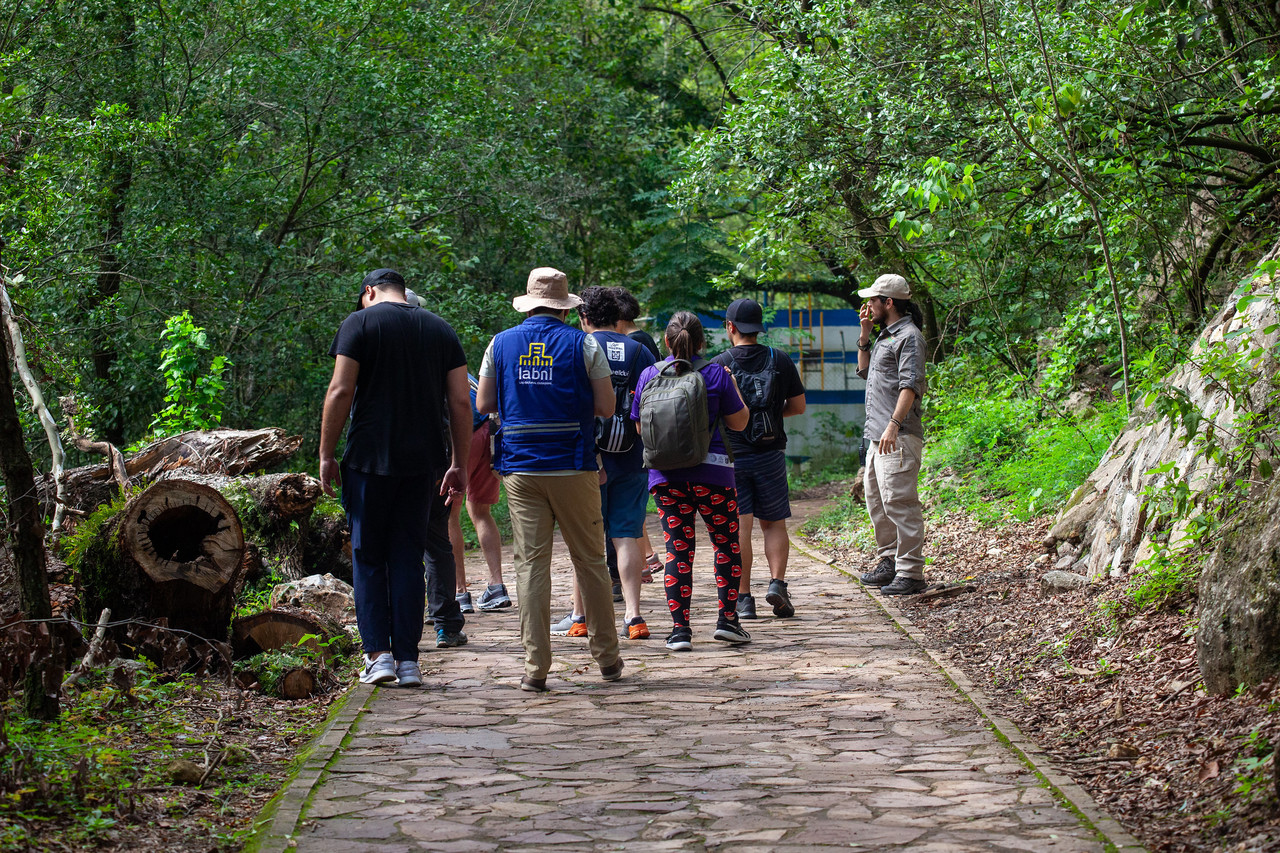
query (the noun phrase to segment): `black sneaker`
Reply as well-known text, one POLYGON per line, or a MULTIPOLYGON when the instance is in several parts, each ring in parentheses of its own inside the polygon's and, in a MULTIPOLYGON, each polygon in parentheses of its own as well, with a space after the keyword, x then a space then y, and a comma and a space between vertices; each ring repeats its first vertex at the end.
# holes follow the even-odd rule
POLYGON ((721 621, 717 623, 717 627, 713 635, 714 639, 736 645, 750 642, 752 637, 736 622, 721 621))
POLYGON ((769 584, 766 600, 773 608, 775 616, 783 618, 792 617, 796 612, 788 593, 788 586, 786 582, 778 579, 772 579, 769 584))
POLYGON ((754 596, 747 594, 743 594, 738 597, 736 604, 736 609, 739 619, 749 619, 753 620, 757 618, 754 596))
POLYGON ((922 579, 908 578, 898 574, 891 583, 881 587, 880 592, 885 596, 904 595, 913 595, 923 592, 928 586, 927 582, 922 579))
POLYGON ((692 637, 691 629, 687 627, 675 626, 672 631, 666 642, 666 646, 669 650, 676 651, 692 651, 691 637, 692 637))
POLYGON ((865 586, 881 587, 892 582, 896 574, 894 558, 886 556, 881 558, 874 568, 868 572, 861 575, 860 580, 865 586))
POLYGON ((621 602, 625 600, 622 592, 622 588, 620 582, 616 582, 612 584, 612 600, 615 602, 621 602))

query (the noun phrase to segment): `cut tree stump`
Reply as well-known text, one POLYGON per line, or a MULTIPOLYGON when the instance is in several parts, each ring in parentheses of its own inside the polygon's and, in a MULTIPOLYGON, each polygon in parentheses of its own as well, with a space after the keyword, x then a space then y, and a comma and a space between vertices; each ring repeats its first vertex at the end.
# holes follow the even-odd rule
POLYGON ((284 672, 279 681, 277 692, 281 698, 293 700, 308 698, 317 692, 318 682, 313 673, 307 668, 296 668, 284 672))
POLYGON ((322 648, 316 640, 308 641, 307 648, 323 654, 326 660, 337 653, 344 653, 352 647, 350 637, 337 621, 325 615, 309 610, 280 608, 238 618, 233 621, 231 642, 234 656, 239 660, 264 652, 296 646, 304 636, 313 635, 324 641, 335 641, 322 648))
POLYGON ((86 613, 96 613, 109 606, 117 618, 152 620, 166 617, 169 627, 217 640, 226 639, 233 609, 236 582, 243 568, 245 546, 243 531, 234 509, 217 490, 202 484, 175 479, 159 482, 130 499, 116 516, 106 523, 81 562, 82 603, 86 613))

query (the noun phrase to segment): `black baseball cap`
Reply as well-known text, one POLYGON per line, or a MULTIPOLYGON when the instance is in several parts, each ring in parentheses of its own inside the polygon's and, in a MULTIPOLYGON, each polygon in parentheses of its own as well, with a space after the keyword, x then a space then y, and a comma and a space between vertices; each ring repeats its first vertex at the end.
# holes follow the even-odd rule
POLYGON ((762 308, 755 300, 748 298, 742 298, 734 301, 727 307, 725 314, 726 320, 732 322, 740 333, 749 335, 762 333, 764 329, 762 308))
POLYGON ((367 287, 373 287, 383 283, 391 283, 405 287, 405 279, 398 271, 388 268, 381 268, 368 273, 362 281, 359 288, 355 310, 361 310, 361 303, 364 292, 367 287))

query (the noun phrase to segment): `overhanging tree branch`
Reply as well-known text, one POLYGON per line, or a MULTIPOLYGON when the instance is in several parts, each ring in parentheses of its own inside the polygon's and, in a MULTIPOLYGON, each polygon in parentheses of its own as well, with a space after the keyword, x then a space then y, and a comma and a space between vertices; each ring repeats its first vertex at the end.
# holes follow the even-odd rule
POLYGON ((668 8, 648 5, 641 5, 639 9, 668 15, 679 20, 684 24, 700 47, 704 56, 718 76, 729 100, 735 104, 741 104, 742 100, 732 89, 729 79, 707 41, 693 20, 687 15, 677 10, 668 8))

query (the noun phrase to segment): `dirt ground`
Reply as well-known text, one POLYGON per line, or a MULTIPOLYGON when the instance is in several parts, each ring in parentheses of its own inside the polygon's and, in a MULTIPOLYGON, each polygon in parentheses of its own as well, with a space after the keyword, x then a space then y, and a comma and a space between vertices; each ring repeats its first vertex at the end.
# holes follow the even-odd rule
MULTIPOLYGON (((1009 717, 1107 810, 1154 851, 1272 851, 1280 849, 1280 809, 1271 749, 1280 739, 1280 691, 1274 681, 1230 698, 1204 695, 1195 658, 1196 607, 1192 598, 1169 602, 1157 612, 1137 611, 1123 592, 1124 581, 1107 581, 1076 591, 1052 593, 1041 588, 1040 577, 1053 566, 1042 545, 1049 519, 989 529, 962 515, 950 515, 929 524, 927 553, 929 581, 970 584, 974 591, 925 603, 908 599, 902 605, 913 622, 925 632, 933 649, 947 655, 993 698, 999 712, 1009 717)), ((837 566, 856 575, 873 563, 870 552, 829 539, 814 542, 837 557, 837 566)))

